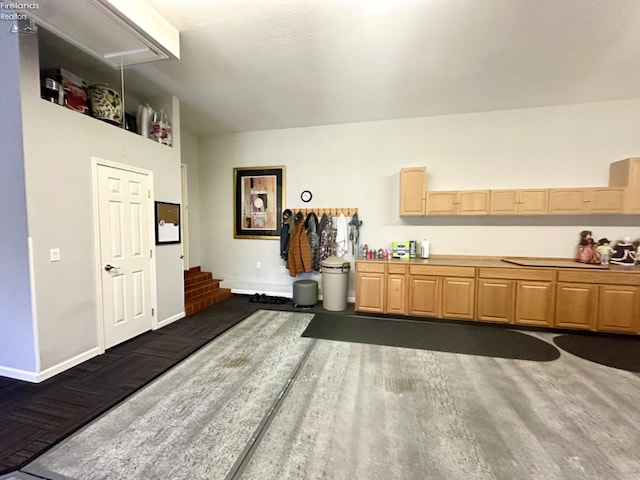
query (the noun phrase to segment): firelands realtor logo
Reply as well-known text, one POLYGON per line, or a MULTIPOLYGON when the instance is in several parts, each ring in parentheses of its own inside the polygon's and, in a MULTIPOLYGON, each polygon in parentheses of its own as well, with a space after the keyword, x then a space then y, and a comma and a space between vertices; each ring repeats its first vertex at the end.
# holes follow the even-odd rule
POLYGON ((34 33, 37 29, 37 27, 33 21, 29 20, 27 12, 31 10, 38 10, 40 7, 39 3, 32 2, 30 3, 8 2, 0 2, 0 21, 10 21, 11 25, 9 30, 11 33, 24 34, 34 33), (23 22, 22 26, 19 22, 23 22))

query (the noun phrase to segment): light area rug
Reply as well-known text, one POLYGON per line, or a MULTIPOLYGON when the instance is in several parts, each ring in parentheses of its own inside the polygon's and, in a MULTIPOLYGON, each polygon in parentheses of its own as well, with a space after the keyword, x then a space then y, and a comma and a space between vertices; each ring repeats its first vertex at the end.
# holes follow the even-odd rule
MULTIPOLYGON (((248 479, 255 480, 286 479, 573 480, 637 480, 640 476, 640 376, 590 362, 565 352, 554 362, 542 362, 303 338, 299 337, 313 315, 263 311, 251 316, 112 411, 30 464, 24 471, 50 479, 248 479)), ((553 334, 531 333, 538 338, 552 343, 553 334)))

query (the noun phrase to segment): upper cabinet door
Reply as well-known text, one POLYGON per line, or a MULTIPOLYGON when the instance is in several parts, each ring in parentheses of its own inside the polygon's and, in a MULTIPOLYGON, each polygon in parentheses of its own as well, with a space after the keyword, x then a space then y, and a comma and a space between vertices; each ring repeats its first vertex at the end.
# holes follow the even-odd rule
POLYGON ((548 210, 548 201, 549 189, 527 189, 518 191, 518 205, 517 214, 532 215, 547 214, 548 210))
POLYGON ((625 210, 625 188, 601 187, 603 188, 590 188, 587 193, 588 195, 587 202, 590 213, 623 213, 625 210))
POLYGON ((425 215, 425 197, 426 167, 401 168, 400 175, 400 216, 419 215, 425 215))
POLYGON ((432 215, 454 215, 457 211, 457 192, 453 191, 439 191, 435 192, 427 192, 427 214, 432 215))
POLYGON ((457 197, 457 215, 488 215, 490 210, 490 190, 479 190, 477 191, 459 191, 457 197))
POLYGON ((549 191, 549 203, 548 212, 551 214, 580 214, 588 212, 587 199, 587 189, 581 188, 556 188, 549 191))

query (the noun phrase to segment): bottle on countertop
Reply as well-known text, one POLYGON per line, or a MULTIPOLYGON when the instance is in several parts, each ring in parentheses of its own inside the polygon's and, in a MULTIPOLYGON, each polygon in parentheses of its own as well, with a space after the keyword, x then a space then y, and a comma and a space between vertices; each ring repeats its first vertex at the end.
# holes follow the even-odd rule
POLYGON ((421 248, 421 258, 426 259, 430 258, 429 257, 429 252, 430 248, 429 241, 425 239, 422 241, 421 248))

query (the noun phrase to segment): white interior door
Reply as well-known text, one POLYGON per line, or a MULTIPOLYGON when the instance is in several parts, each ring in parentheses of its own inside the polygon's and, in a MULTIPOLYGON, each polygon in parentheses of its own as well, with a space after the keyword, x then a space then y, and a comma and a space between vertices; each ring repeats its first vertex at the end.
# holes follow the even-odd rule
POLYGON ((151 217, 150 180, 146 174, 104 165, 97 165, 99 230, 100 244, 102 306, 105 349, 136 336, 152 328, 152 277, 150 226, 151 217))

